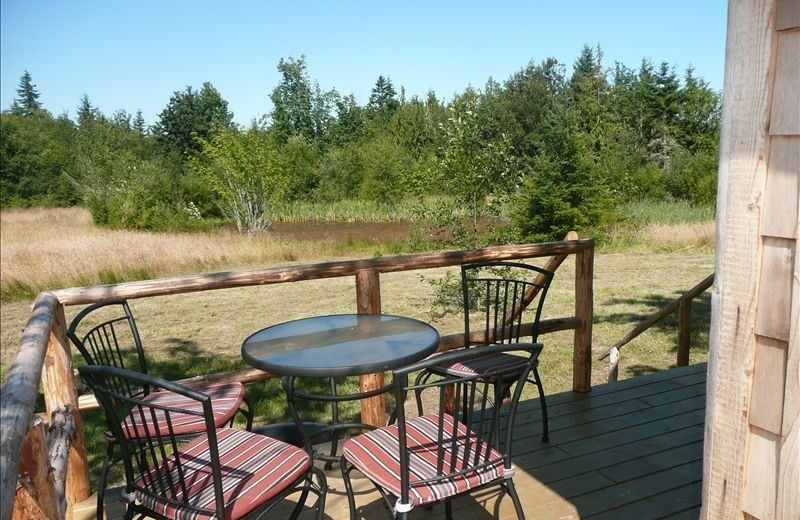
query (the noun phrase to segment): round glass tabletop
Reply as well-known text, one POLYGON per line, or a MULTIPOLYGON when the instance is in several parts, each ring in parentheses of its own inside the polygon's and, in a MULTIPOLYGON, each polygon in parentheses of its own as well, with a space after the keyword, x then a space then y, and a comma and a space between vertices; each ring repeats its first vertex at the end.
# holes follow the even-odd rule
POLYGON ((400 367, 427 357, 437 349, 440 334, 433 327, 416 319, 390 315, 370 315, 344 314, 305 318, 275 325, 261 330, 251 335, 243 342, 241 351, 245 361, 252 366, 279 375, 325 377, 333 377, 381 372, 400 367))

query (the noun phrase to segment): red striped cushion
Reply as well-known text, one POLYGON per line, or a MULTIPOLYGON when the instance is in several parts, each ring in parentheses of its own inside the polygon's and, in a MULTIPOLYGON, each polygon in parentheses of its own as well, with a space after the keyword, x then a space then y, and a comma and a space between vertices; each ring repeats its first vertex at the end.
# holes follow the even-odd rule
MULTIPOLYGON (((420 483, 419 481, 435 477, 439 474, 465 470, 474 465, 476 435, 459 422, 455 422, 452 416, 445 414, 442 471, 437 474, 437 466, 439 459, 438 427, 439 414, 429 414, 407 421, 406 426, 409 457, 410 502, 415 506, 442 500, 503 477, 504 466, 501 454, 483 444, 477 465, 488 463, 486 467, 457 476, 445 478, 431 483, 420 483), (467 440, 469 449, 469 458, 465 464, 464 457, 467 440), (454 450, 456 454, 455 463, 451 465, 454 450), (454 436, 456 443, 450 443, 454 436)), ((346 459, 363 473, 386 490, 399 497, 401 492, 399 455, 400 450, 397 424, 365 433, 347 441, 342 448, 346 459)))
MULTIPOLYGON (((216 431, 222 479, 225 519, 230 520, 238 519, 251 512, 285 489, 308 470, 311 465, 310 457, 304 450, 268 437, 236 429, 224 428, 216 431)), ((212 472, 209 460, 208 436, 202 435, 180 449, 179 462, 183 470, 187 491, 185 495, 176 483, 177 489, 171 491, 164 471, 170 471, 174 483, 178 482, 178 471, 174 456, 171 456, 162 463, 158 471, 154 470, 136 480, 136 485, 149 490, 166 489, 167 493, 158 492, 162 497, 194 506, 213 510, 216 506, 212 472), (162 476, 153 483, 160 471, 162 476)), ((183 506, 176 506, 146 493, 140 492, 138 497, 144 506, 168 518, 186 520, 213 518, 213 514, 203 514, 183 506)))
MULTIPOLYGON (((159 391, 148 394, 143 400, 149 403, 201 413, 201 415, 193 415, 170 412, 169 416, 173 433, 177 435, 182 435, 200 432, 206 429, 202 404, 196 400, 168 391, 159 391)), ((220 427, 229 422, 233 417, 243 401, 245 390, 243 384, 236 382, 231 383, 218 383, 196 388, 195 390, 210 396, 211 400, 215 426, 220 427)), ((168 436, 169 429, 164 411, 142 407, 133 409, 130 416, 123 421, 122 429, 126 437, 168 436)))
POLYGON ((512 373, 517 373, 525 368, 530 358, 506 353, 493 353, 461 361, 457 361, 449 364, 445 363, 436 365, 436 369, 458 377, 466 377, 488 375, 500 371, 512 373))

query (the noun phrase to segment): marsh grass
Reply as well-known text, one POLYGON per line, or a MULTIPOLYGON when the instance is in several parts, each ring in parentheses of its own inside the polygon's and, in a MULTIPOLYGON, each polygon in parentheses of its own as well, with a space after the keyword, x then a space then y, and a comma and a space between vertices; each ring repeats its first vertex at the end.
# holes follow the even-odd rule
POLYGON ((352 199, 330 202, 318 202, 298 201, 276 206, 270 210, 270 220, 281 222, 298 222, 317 221, 334 222, 338 221, 351 222, 409 222, 418 221, 425 211, 441 203, 442 199, 438 197, 426 197, 428 198, 409 199, 394 203, 385 203, 376 201, 352 199))
POLYGON ((345 243, 340 239, 294 240, 274 234, 249 237, 228 231, 193 233, 161 233, 108 229, 95 226, 87 210, 81 208, 9 210, 0 213, 0 297, 4 300, 34 297, 39 291, 55 288, 123 282, 236 266, 272 264, 356 254, 370 256, 375 250, 375 244, 368 241, 351 240, 345 243))

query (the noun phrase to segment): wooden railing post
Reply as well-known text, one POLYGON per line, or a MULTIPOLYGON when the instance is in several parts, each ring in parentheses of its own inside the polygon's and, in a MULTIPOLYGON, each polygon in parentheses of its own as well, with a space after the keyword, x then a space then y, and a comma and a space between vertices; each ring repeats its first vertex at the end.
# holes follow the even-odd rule
POLYGON ((574 334, 573 357, 573 391, 582 392, 591 392, 592 336, 593 308, 593 276, 594 246, 576 252, 575 297, 575 316, 581 320, 574 334))
MULTIPOLYGON (((381 314, 381 301, 379 272, 372 270, 365 270, 355 273, 356 287, 357 310, 358 314, 381 314)), ((361 400, 361 419, 363 423, 380 427, 386 425, 385 406, 385 396, 380 395, 361 400)), ((366 392, 380 388, 384 385, 384 373, 375 373, 360 376, 359 386, 361 392, 366 392)))
MULTIPOLYGON (((70 346, 66 333, 66 321, 63 304, 55 305, 49 341, 42 371, 42 386, 48 419, 54 412, 63 410, 63 405, 69 405, 77 412, 78 408, 78 398, 75 388, 70 346)), ((66 518, 71 518, 71 510, 73 505, 88 498, 90 493, 89 470, 82 421, 80 413, 75 413, 74 418, 75 431, 69 452, 67 478, 65 493, 67 504, 66 518)))
POLYGON ((22 485, 17 489, 12 520, 27 520, 33 518, 46 518, 53 519, 63 517, 58 504, 48 458, 48 449, 46 432, 47 428, 40 416, 35 416, 34 421, 26 436, 21 449, 19 471, 19 477, 22 485))
POLYGON ((691 309, 692 303, 691 299, 682 299, 679 305, 678 341, 677 356, 677 367, 687 366, 689 363, 689 359, 691 336, 691 317, 692 311, 691 309))

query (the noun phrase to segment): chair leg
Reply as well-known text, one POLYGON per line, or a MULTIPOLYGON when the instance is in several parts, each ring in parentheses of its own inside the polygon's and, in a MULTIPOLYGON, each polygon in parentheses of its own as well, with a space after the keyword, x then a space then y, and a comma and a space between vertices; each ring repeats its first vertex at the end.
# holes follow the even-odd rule
POLYGON ((114 447, 114 441, 108 440, 107 438, 107 448, 103 463, 98 487, 97 500, 96 517, 101 520, 104 518, 104 504, 108 473, 110 468, 114 447))
POLYGON ((254 418, 254 408, 252 400, 249 396, 245 395, 243 401, 247 404, 247 408, 248 409, 244 410, 240 407, 239 411, 243 414, 246 420, 246 431, 252 431, 253 422, 254 418))
POLYGON ((317 520, 323 520, 325 511, 325 507, 327 491, 327 480, 325 474, 317 468, 312 468, 312 473, 318 477, 319 481, 318 485, 319 487, 319 498, 317 504, 317 511, 316 516, 317 520))
POLYGON ((540 399, 543 425, 543 429, 542 442, 549 442, 549 431, 546 398, 538 371, 538 367, 533 366, 534 380, 538 390, 540 399))
POLYGON ((525 517, 519 497, 517 493, 512 479, 508 479, 505 483, 506 490, 511 498, 515 508, 517 516, 519 520, 525 520, 525 517))
POLYGON ((349 476, 349 471, 346 459, 342 456, 340 460, 340 468, 343 478, 343 480, 348 501, 350 516, 350 520, 356 520, 356 508, 353 488, 349 476))
MULTIPOLYGON (((419 416, 423 416, 423 405, 421 395, 422 389, 418 388, 414 390, 417 407, 419 416)), ((430 372, 422 370, 415 379, 414 386, 418 386, 423 383, 423 378, 425 383, 430 375, 430 372)))
POLYGON ((296 520, 303 509, 308 496, 310 486, 313 484, 312 477, 310 472, 305 482, 299 498, 297 503, 292 512, 289 518, 291 520, 296 520))
POLYGON ((446 499, 445 502, 445 508, 446 520, 453 520, 452 513, 452 499, 446 499))

